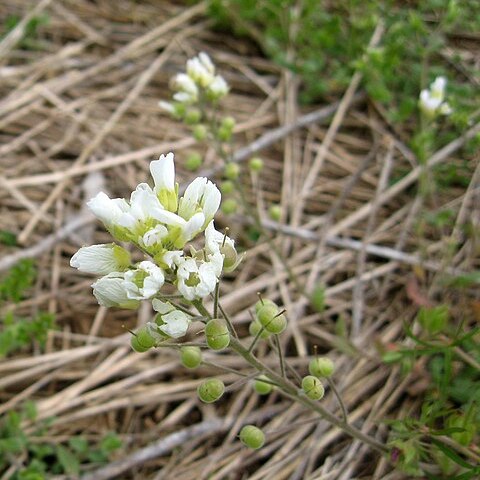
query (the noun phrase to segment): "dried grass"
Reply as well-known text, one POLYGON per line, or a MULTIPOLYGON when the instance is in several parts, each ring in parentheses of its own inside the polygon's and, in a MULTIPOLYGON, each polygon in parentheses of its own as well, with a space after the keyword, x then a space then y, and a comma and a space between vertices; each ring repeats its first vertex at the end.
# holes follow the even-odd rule
MULTIPOLYGON (((315 345, 337 362, 336 382, 345 402, 350 421, 383 442, 386 438, 385 418, 394 418, 412 401, 405 389, 425 373, 415 371, 406 378, 382 363, 377 349, 402 337, 402 321, 409 321, 415 312, 405 294, 406 279, 415 266, 429 275, 446 270, 441 257, 442 238, 431 238, 428 261, 421 260, 419 242, 411 228, 418 214, 418 201, 409 189, 419 178, 420 168, 399 135, 393 133, 374 104, 366 106, 363 94, 355 94, 360 79, 355 77, 343 100, 305 117, 296 102, 297 83, 290 74, 261 57, 253 46, 209 31, 203 2, 192 7, 165 1, 41 1, 30 15, 47 11, 51 22, 42 29, 38 50, 22 50, 15 46, 23 28, 0 42, 0 228, 18 233, 23 249, 2 247, 1 271, 27 255, 38 259, 39 276, 33 297, 11 307, 21 316, 43 309, 55 314, 60 328, 50 335, 46 351, 0 361, 0 414, 30 399, 37 403, 40 419, 55 417, 48 436, 53 443, 80 432, 92 439, 111 429, 120 433, 127 451, 114 463, 83 478, 220 479, 224 478, 297 479, 401 478, 382 457, 274 393, 267 401, 253 395, 247 382, 216 406, 202 405, 194 394, 201 377, 219 372, 212 366, 191 374, 180 367, 176 354, 162 349, 142 355, 130 351, 126 330, 146 321, 152 313, 143 307, 137 313, 105 309, 97 305, 89 287, 92 279, 70 268, 68 260, 81 244, 108 242, 108 235, 87 213, 83 205, 97 185, 115 196, 125 196, 147 176, 149 161, 172 149, 177 155, 177 174, 183 186, 192 178, 182 164, 194 144, 187 130, 161 113, 156 102, 169 96, 168 81, 190 55, 207 50, 233 88, 225 107, 238 119, 236 160, 243 161, 259 148, 267 166, 260 179, 260 212, 266 227, 276 232, 274 240, 282 259, 264 242, 252 247, 237 275, 223 282, 223 303, 241 332, 246 332, 248 310, 261 290, 286 306, 291 325, 281 342, 290 362, 303 373, 315 345), (285 271, 285 263, 309 289, 318 282, 326 283, 327 309, 321 316, 311 311, 285 271), (259 422, 268 433, 268 445, 256 453, 244 450, 234 436, 243 421, 259 422), (285 215, 280 225, 267 221, 265 211, 271 201, 281 203, 285 215), (347 324, 352 347, 336 335, 339 318, 347 324), (392 171, 409 167, 410 173, 392 185, 392 171)), ((467 217, 478 216, 478 173, 467 191, 448 189, 438 200, 456 210, 459 229, 467 217)), ((478 124, 430 158, 430 165, 458 161, 456 151, 480 130, 478 124)), ((240 244, 249 245, 243 217, 219 218, 219 225, 229 225, 240 244)), ((34 2, 15 0, 0 4, 0 20, 11 14, 25 14, 34 2)), ((222 354, 222 363, 241 372, 251 373, 239 358, 222 354)), ((213 175, 221 167, 213 152, 205 149, 206 172, 213 175)), ((470 261, 467 247, 447 268, 461 270, 470 261)), ((340 416, 340 408, 329 390, 323 403, 340 416)), ((229 384, 237 379, 230 373, 220 375, 229 384)), ((264 349, 265 360, 274 364, 276 358, 264 349)))

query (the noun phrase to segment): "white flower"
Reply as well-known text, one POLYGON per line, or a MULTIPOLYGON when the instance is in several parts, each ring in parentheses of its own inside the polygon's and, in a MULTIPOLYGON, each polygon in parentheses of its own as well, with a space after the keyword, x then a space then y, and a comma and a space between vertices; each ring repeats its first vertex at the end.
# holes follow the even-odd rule
POLYGON ((138 300, 131 299, 127 294, 127 292, 124 286, 124 274, 119 272, 113 272, 101 278, 92 284, 93 293, 100 305, 107 307, 119 307, 129 309, 133 309, 138 308, 139 304, 138 300))
POLYGON ((192 80, 203 88, 207 87, 211 84, 214 79, 214 75, 215 69, 213 64, 210 59, 206 53, 202 52, 198 57, 195 57, 187 61, 186 68, 187 74, 192 80))
POLYGON ((142 243, 144 247, 152 247, 156 245, 161 245, 163 240, 168 234, 168 230, 164 225, 158 224, 153 228, 149 230, 143 235, 141 244, 142 243))
POLYGON ((173 338, 178 338, 183 336, 187 333, 188 327, 191 321, 188 315, 181 311, 176 309, 170 303, 161 301, 155 298, 152 303, 154 310, 159 313, 156 320, 159 330, 160 330, 167 335, 173 338))
POLYGON ((215 229, 213 219, 208 225, 205 231, 205 248, 209 259, 214 257, 212 256, 218 252, 224 257, 223 268, 226 272, 230 272, 234 270, 242 260, 244 255, 238 255, 234 244, 234 240, 226 235, 219 232, 215 229))
POLYGON ((192 300, 205 297, 214 291, 218 280, 216 273, 218 270, 218 265, 203 261, 198 262, 193 258, 181 258, 178 263, 177 276, 177 287, 180 293, 188 300, 192 300))
POLYGON ((99 275, 104 275, 115 272, 126 270, 130 264, 130 255, 128 251, 113 243, 108 244, 99 244, 80 248, 70 260, 70 265, 75 268, 83 272, 99 275))
POLYGON ((176 113, 175 107, 172 103, 164 101, 159 101, 158 104, 159 107, 170 114, 173 115, 176 113))
POLYGON ((219 207, 221 199, 221 194, 216 185, 204 177, 198 177, 188 186, 183 197, 180 199, 178 213, 184 219, 189 220, 194 214, 200 210, 203 214, 205 218, 204 227, 212 220, 219 207))
POLYGON ((150 261, 142 261, 135 270, 130 270, 125 272, 123 286, 127 293, 128 298, 136 300, 148 299, 155 295, 160 290, 164 283, 165 279, 162 269, 150 261))
POLYGON ((198 99, 199 90, 195 82, 187 74, 181 73, 175 76, 173 80, 173 88, 178 92, 172 97, 177 101, 181 103, 195 103, 198 99))
POLYGON ((448 103, 444 101, 447 81, 445 77, 437 77, 431 85, 429 89, 422 90, 420 94, 419 101, 420 108, 425 115, 430 118, 433 118, 439 114, 445 115, 449 115, 452 111, 448 103))
POLYGON ((98 218, 107 226, 117 223, 118 219, 124 212, 128 211, 129 207, 128 203, 123 199, 119 198, 111 199, 103 192, 99 192, 97 195, 87 202, 87 205, 94 214, 98 218))
POLYGON ((184 252, 180 250, 172 250, 174 251, 169 251, 164 254, 163 258, 163 262, 170 268, 172 268, 180 263, 183 256, 184 252))
POLYGON ((172 212, 176 212, 178 201, 177 188, 175 184, 174 154, 170 152, 166 155, 161 154, 159 160, 153 161, 150 164, 150 171, 154 180, 155 186, 154 190, 164 208, 172 212))
POLYGON ((227 83, 222 76, 218 75, 214 77, 212 82, 208 85, 207 90, 211 98, 218 100, 228 94, 229 88, 227 83))

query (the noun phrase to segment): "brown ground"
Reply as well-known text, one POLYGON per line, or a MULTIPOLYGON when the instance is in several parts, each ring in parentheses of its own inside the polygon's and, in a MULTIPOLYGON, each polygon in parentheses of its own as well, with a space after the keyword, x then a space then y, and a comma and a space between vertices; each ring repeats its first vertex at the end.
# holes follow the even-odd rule
MULTIPOLYGON (((337 388, 341 391, 352 422, 383 442, 386 438, 385 418, 396 418, 415 405, 426 381, 421 369, 403 378, 397 368, 383 365, 378 351, 403 337, 402 321, 410 321, 418 310, 405 291, 422 289, 410 278, 433 277, 445 267, 440 263, 443 238, 433 238, 421 246, 412 229, 421 206, 412 191, 421 173, 400 132, 394 132, 377 107, 354 95, 355 80, 332 115, 289 132, 282 128, 276 141, 270 141, 276 128, 297 123, 304 111, 296 103, 297 84, 290 74, 268 61, 250 43, 212 33, 202 4, 189 7, 166 1, 38 1, 51 19, 41 30, 37 50, 20 49, 6 38, 0 44, 0 229, 16 232, 23 248, 2 248, 0 267, 3 271, 22 255, 36 257, 39 273, 32 297, 13 307, 20 316, 42 309, 56 314, 59 329, 51 333, 45 352, 37 351, 0 360, 0 414, 31 398, 37 403, 40 419, 56 417, 47 435, 53 443, 80 432, 93 439, 112 429, 120 434, 125 444, 123 467, 87 478, 218 479, 296 479, 403 478, 383 459, 322 421, 303 422, 313 416, 276 393, 262 400, 244 383, 214 406, 200 404, 194 392, 202 377, 218 373, 212 366, 190 373, 179 365, 177 353, 161 349, 144 355, 131 352, 125 328, 134 328, 151 317, 148 307, 135 312, 100 308, 91 293, 92 278, 69 267, 69 259, 80 245, 110 242, 109 235, 87 213, 83 204, 101 188, 116 196, 127 196, 137 183, 148 180, 148 162, 169 151, 175 151, 178 180, 183 184, 195 177, 181 165, 195 146, 187 129, 160 112, 156 102, 169 98, 168 79, 184 67, 185 60, 203 50, 209 53, 233 89, 224 106, 238 121, 235 147, 239 149, 265 134, 261 155, 266 163, 258 195, 261 213, 273 202, 280 202, 286 217, 274 241, 298 279, 309 291, 319 280, 326 285, 327 309, 322 315, 313 312, 289 280, 282 262, 263 240, 253 247, 245 234, 245 216, 219 217, 218 225, 231 227, 231 235, 250 251, 238 272, 223 283, 223 304, 244 334, 258 290, 286 307, 291 327, 281 338, 291 364, 304 374, 314 346, 335 360, 337 388), (265 448, 255 452, 244 449, 235 437, 244 420, 262 425, 270 438, 265 448), (392 176, 404 168, 412 172, 392 186, 392 176), (429 262, 419 261, 419 248, 427 249, 429 262), (345 324, 346 336, 337 335, 345 324)), ((446 204, 458 214, 458 226, 471 216, 478 170, 468 191, 451 189, 438 196, 439 208, 446 204)), ((0 4, 0 19, 14 13, 23 15, 32 1, 12 0, 0 4)), ((449 150, 437 152, 430 162, 459 162, 457 151, 463 140, 449 150)), ((222 362, 232 368, 249 370, 234 355, 222 355, 222 362)), ((220 164, 213 151, 202 147, 207 170, 220 164)), ((330 390, 322 403, 337 414, 341 412, 330 390)), ((470 255, 467 247, 452 262, 459 269, 470 255)), ((238 379, 229 373, 219 376, 228 384, 238 379)))

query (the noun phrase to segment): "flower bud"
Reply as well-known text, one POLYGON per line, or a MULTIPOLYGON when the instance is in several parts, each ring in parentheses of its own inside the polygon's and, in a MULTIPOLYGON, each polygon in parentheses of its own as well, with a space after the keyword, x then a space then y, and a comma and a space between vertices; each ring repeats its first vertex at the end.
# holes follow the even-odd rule
POLYGON ((194 125, 200 122, 200 121, 202 117, 200 110, 193 108, 191 108, 186 111, 184 118, 186 124, 190 125, 194 125))
POLYGON ((207 138, 208 130, 206 126, 202 124, 201 124, 194 126, 193 132, 194 139, 200 142, 207 138))
POLYGON ((314 400, 320 400, 324 395, 324 388, 320 380, 316 377, 312 375, 307 375, 302 380, 302 388, 305 394, 309 399, 314 400))
POLYGON ((221 350, 227 347, 230 343, 230 335, 227 324, 224 320, 220 319, 212 319, 206 324, 205 331, 206 340, 209 347, 214 350, 221 350))
POLYGON ((265 436, 261 429, 253 425, 247 425, 242 428, 240 432, 239 437, 242 443, 246 446, 253 449, 259 449, 264 445, 265 441, 265 436))
POLYGON ((132 349, 137 352, 142 353, 147 351, 156 345, 156 340, 151 334, 146 326, 139 328, 135 335, 132 335, 131 342, 132 349))
POLYGON ((232 181, 228 180, 226 180, 220 184, 220 189, 223 194, 228 194, 233 192, 234 190, 234 185, 232 181))
POLYGON ((270 383, 261 380, 267 380, 269 379, 265 375, 261 375, 255 380, 254 384, 254 388, 256 392, 260 395, 266 395, 270 393, 273 389, 273 385, 270 383))
POLYGON ((198 153, 193 153, 189 155, 188 154, 185 165, 188 170, 195 171, 202 165, 202 158, 200 154, 198 153))
POLYGON ((222 203, 221 208, 223 212, 227 215, 228 215, 232 214, 236 212, 238 207, 238 204, 236 200, 232 198, 226 198, 222 203))
POLYGON ((181 362, 186 368, 193 369, 197 368, 201 364, 202 360, 202 356, 201 349, 195 346, 186 346, 181 348, 181 362))
POLYGON ((309 373, 314 376, 319 377, 330 377, 333 373, 334 369, 334 365, 332 360, 326 357, 318 357, 311 360, 309 364, 309 373))
POLYGON ((203 381, 197 390, 198 397, 205 403, 212 403, 216 401, 221 398, 225 390, 224 383, 220 380, 215 378, 211 378, 203 381))
POLYGON ((270 333, 265 329, 262 326, 258 321, 254 321, 250 323, 249 328, 249 332, 251 336, 256 337, 259 332, 263 329, 262 333, 260 335, 260 339, 265 339, 269 337, 270 333))
POLYGON ((254 157, 250 159, 249 164, 250 169, 255 172, 259 172, 263 169, 264 163, 262 159, 258 157, 254 157))
POLYGON ((268 213, 270 218, 275 221, 279 221, 281 219, 282 211, 280 206, 276 204, 272 204, 269 209, 268 213))
POLYGON ((224 175, 227 179, 232 180, 234 180, 238 178, 240 171, 240 167, 238 163, 232 162, 228 162, 225 166, 224 171, 224 175))

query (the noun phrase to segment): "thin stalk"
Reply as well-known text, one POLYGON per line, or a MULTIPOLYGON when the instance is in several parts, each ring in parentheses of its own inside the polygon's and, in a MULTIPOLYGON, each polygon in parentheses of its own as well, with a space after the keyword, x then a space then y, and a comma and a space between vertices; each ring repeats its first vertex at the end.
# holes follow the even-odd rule
POLYGON ((334 394, 335 395, 340 406, 342 411, 342 416, 345 423, 348 423, 348 415, 346 407, 334 383, 331 379, 327 377, 327 381, 334 394))
POLYGON ((221 305, 220 300, 218 303, 218 307, 223 317, 227 323, 227 324, 232 335, 238 338, 238 335, 228 315, 225 311, 221 305))
POLYGON ((295 385, 272 370, 253 355, 236 339, 231 339, 230 347, 245 359, 251 365, 264 374, 277 384, 280 392, 294 401, 303 405, 309 409, 319 414, 320 417, 339 428, 347 434, 369 445, 373 448, 381 453, 388 453, 388 449, 385 445, 342 420, 340 420, 318 403, 311 400, 300 393, 295 385))
POLYGON ((277 349, 277 352, 279 359, 281 374, 283 378, 286 378, 285 371, 285 363, 281 346, 279 338, 279 336, 275 334, 274 337, 277 349))

